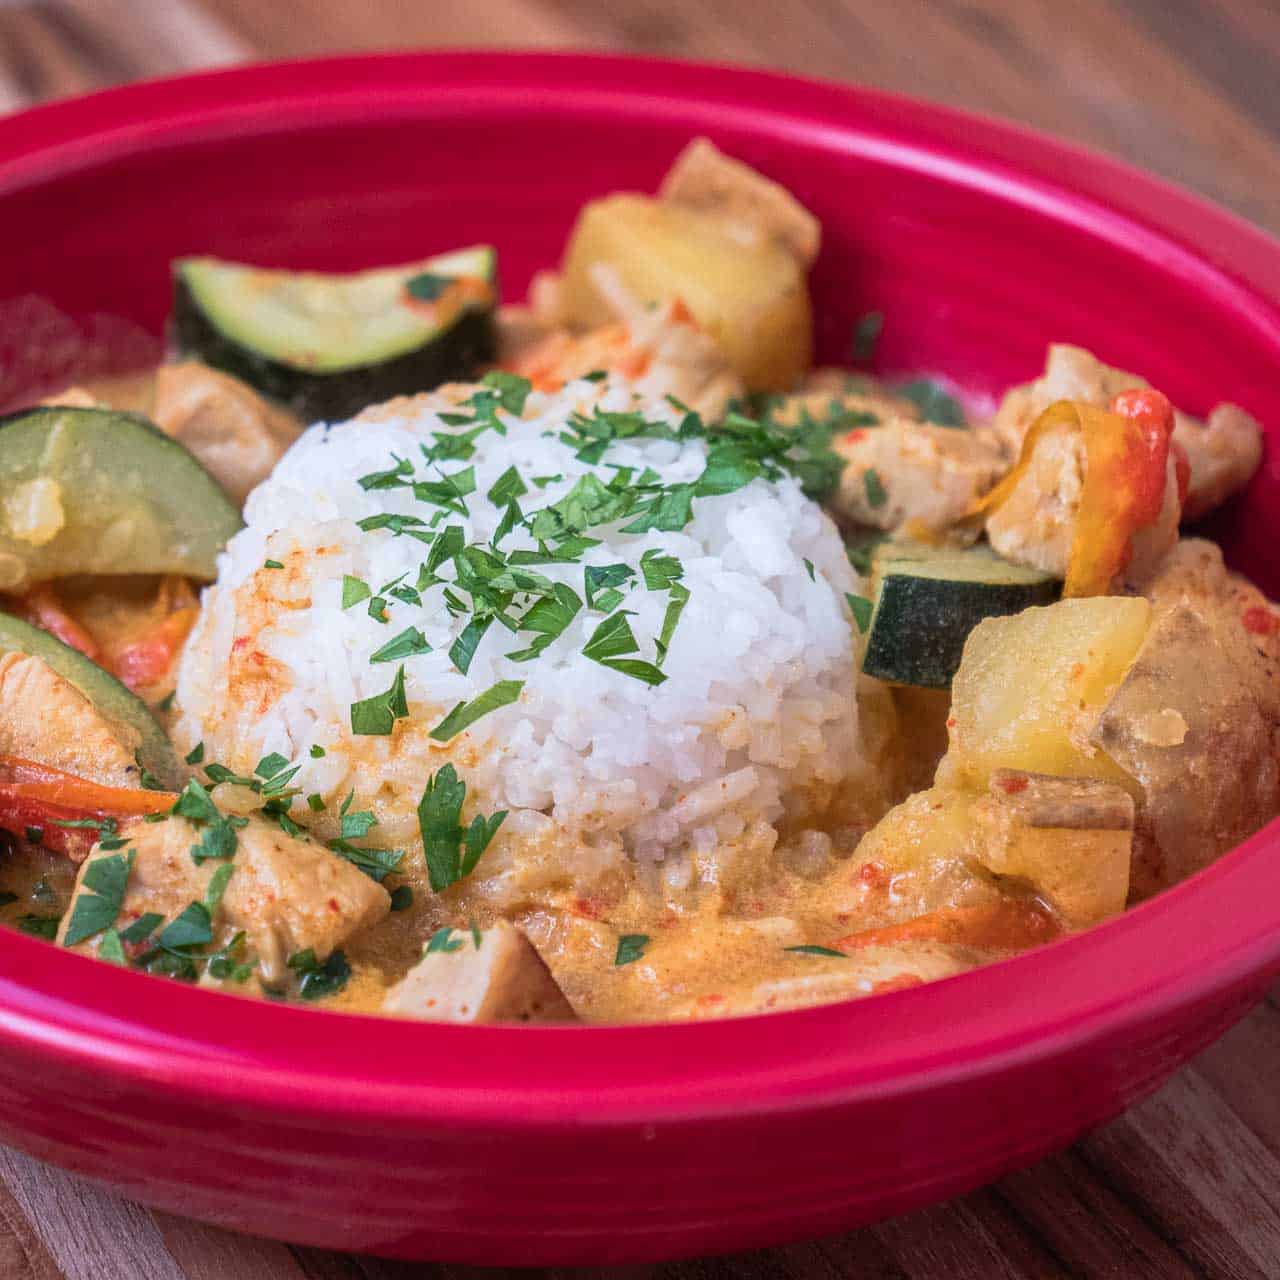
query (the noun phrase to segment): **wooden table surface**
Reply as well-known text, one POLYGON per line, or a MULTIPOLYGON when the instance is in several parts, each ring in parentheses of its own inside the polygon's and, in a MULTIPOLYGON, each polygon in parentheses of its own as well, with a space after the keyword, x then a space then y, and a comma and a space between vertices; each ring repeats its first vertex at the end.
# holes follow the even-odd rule
MULTIPOLYGON (((1280 233, 1276 167, 1280 122, 1280 8, 1275 0, 673 0, 95 0, 13 4, 0 0, 0 110, 141 77, 258 58, 401 46, 581 47, 730 60, 869 84, 1002 115, 1108 150, 1199 191, 1280 233)), ((899 1280, 1092 1276, 1280 1278, 1280 996, 1273 996, 1149 1101, 1061 1155, 964 1198, 844 1237, 717 1260, 602 1273, 627 1279, 708 1280, 713 1277, 870 1277, 899 1280)), ((245 1238, 140 1208, 17 1153, 0 1149, 0 1278, 12 1280, 386 1280, 392 1277, 499 1275, 467 1268, 389 1263, 245 1238)))

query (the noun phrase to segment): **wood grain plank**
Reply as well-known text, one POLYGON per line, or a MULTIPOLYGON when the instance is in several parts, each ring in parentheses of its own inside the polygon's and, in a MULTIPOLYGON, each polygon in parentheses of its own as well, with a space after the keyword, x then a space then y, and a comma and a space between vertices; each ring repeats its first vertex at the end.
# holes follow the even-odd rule
POLYGON ((185 1280, 223 1280, 235 1276, 251 1277, 255 1280, 310 1280, 307 1274, 286 1244, 241 1235, 173 1215, 152 1211, 151 1216, 165 1247, 185 1280))
POLYGON ((187 1280, 166 1247, 160 1232, 147 1209, 112 1195, 66 1173, 11 1150, 0 1148, 0 1175, 31 1226, 67 1280, 187 1280))
POLYGON ((1194 1067, 1185 1069, 1160 1093, 1086 1141, 1080 1149, 1088 1163, 1102 1169, 1109 1180, 1129 1192, 1166 1239, 1213 1276, 1229 1280, 1274 1280, 1280 1258, 1280 1161, 1194 1067))
POLYGON ((33 1228, 20 1204, 16 1201, 5 1185, 0 1182, 0 1275, 10 1280, 64 1280, 63 1273, 33 1228))

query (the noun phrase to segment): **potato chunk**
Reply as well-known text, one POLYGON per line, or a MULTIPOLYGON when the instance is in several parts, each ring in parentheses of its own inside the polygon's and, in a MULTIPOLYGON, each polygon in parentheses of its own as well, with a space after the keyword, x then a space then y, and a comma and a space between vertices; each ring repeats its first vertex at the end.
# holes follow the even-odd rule
POLYGON ((677 297, 687 305, 700 326, 715 339, 750 390, 792 386, 812 361, 812 317, 803 264, 779 242, 768 238, 747 245, 732 236, 717 216, 704 210, 664 202, 638 194, 620 193, 587 204, 580 214, 566 251, 558 300, 561 317, 575 328, 593 328, 611 321, 614 312, 597 284, 597 265, 610 266, 628 292, 645 303, 662 303, 677 297))
POLYGON ((1142 830, 1147 837, 1135 867, 1135 891, 1140 897, 1175 883, 1207 865, 1280 812, 1280 761, 1277 757, 1275 681, 1233 613, 1216 612, 1199 602, 1159 608, 1138 656, 1103 711, 1091 738, 1142 784, 1142 830))
POLYGON ((975 805, 973 814, 979 836, 974 854, 979 863, 992 873, 1025 881, 1052 907, 1067 928, 1084 928, 1123 911, 1128 896, 1134 820, 1134 801, 1127 792, 1113 784, 1090 779, 1065 779, 1000 769, 992 777, 990 794, 975 805))
POLYGON ((1099 714, 1130 666, 1147 631, 1151 608, 1142 598, 1094 597, 1073 599, 980 623, 968 637, 960 667, 953 681, 949 752, 939 767, 938 782, 984 789, 996 769, 1011 768, 1064 777, 1094 777, 1137 791, 1133 780, 1089 738, 1099 714))

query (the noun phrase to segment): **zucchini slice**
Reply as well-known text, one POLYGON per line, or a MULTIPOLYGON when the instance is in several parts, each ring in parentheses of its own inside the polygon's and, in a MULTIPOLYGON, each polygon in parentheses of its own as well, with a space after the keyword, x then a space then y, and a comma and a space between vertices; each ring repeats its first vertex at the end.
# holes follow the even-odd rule
POLYGON ((238 377, 299 413, 306 420, 341 421, 371 404, 396 396, 430 390, 444 382, 468 379, 495 356, 496 252, 488 246, 478 246, 408 264, 345 274, 272 270, 205 257, 181 259, 174 263, 173 336, 181 350, 238 377))
POLYGON ((137 759, 166 787, 179 787, 184 774, 166 734, 146 704, 112 675, 75 649, 42 630, 9 614, 0 612, 0 653, 17 652, 41 659, 57 674, 78 690, 105 720, 133 728, 142 736, 137 759))
POLYGON ((216 555, 242 524, 237 509, 188 450, 142 418, 105 409, 41 407, 0 417, 0 590, 22 590, 32 582, 79 574, 177 574, 208 581, 216 576, 216 555))
POLYGON ((984 544, 960 549, 891 542, 878 547, 872 558, 873 609, 863 660, 863 671, 877 678, 899 684, 935 688, 948 687, 960 661, 969 632, 985 618, 1013 614, 1033 606, 1054 603, 1061 593, 1061 583, 1045 573, 1003 560, 984 544))

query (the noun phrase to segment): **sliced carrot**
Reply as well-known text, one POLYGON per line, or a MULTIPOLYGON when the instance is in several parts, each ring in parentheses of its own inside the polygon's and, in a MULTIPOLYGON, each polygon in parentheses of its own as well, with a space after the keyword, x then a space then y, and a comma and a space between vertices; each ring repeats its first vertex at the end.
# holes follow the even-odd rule
POLYGON ((135 692, 152 685, 164 677, 180 652, 198 616, 198 608, 193 606, 176 610, 163 619, 145 635, 119 648, 112 656, 111 668, 121 681, 135 692))
POLYGON ((99 837, 98 829, 62 826, 58 823, 119 821, 170 810, 178 797, 173 793, 131 788, 108 787, 21 757, 0 756, 0 829, 23 837, 30 829, 39 829, 43 846, 81 861, 99 837))
POLYGON ((1002 898, 996 903, 973 907, 945 908, 896 924, 854 933, 834 942, 835 948, 849 955, 869 946, 891 945, 915 941, 928 941, 977 947, 982 949, 1017 951, 1050 941, 1060 933, 1059 926, 1044 908, 1033 902, 1002 898))

